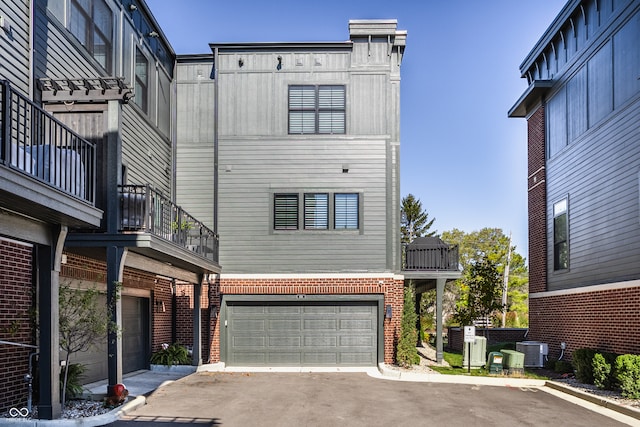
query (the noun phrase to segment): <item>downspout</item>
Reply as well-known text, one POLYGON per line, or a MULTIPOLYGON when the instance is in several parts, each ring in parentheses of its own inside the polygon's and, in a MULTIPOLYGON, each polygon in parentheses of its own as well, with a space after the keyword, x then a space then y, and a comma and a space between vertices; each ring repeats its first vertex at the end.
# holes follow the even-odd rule
MULTIPOLYGON (((213 218, 213 230, 217 237, 218 234, 218 212, 217 208, 218 202, 218 174, 219 164, 218 147, 219 123, 218 119, 219 95, 218 72, 217 68, 219 59, 219 47, 214 47, 214 58, 213 71, 212 75, 214 80, 214 153, 214 195, 213 218)), ((219 246, 218 248, 218 263, 219 261, 219 246)))

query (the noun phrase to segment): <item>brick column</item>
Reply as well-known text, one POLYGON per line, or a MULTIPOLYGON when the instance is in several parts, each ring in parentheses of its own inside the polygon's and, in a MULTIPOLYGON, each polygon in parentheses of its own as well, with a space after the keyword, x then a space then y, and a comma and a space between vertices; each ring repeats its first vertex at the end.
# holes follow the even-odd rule
POLYGON ((529 242, 529 292, 532 293, 545 291, 547 278, 547 226, 546 179, 545 121, 544 106, 540 106, 528 119, 528 216, 529 242))

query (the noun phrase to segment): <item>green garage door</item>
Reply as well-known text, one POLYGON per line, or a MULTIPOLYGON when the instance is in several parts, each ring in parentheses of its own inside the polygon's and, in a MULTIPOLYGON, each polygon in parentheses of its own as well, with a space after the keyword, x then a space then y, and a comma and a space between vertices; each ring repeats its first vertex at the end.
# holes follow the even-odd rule
POLYGON ((377 305, 375 301, 349 302, 227 302, 226 352, 226 364, 230 366, 375 366, 377 362, 377 305))

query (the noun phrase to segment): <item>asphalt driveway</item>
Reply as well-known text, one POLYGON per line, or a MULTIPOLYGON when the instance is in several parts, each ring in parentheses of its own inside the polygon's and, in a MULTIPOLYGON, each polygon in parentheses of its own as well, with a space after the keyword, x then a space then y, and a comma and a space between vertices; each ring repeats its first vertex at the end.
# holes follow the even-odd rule
POLYGON ((548 393, 539 388, 522 388, 453 384, 396 381, 373 378, 364 373, 237 373, 201 372, 184 378, 158 389, 147 398, 147 404, 130 413, 126 418, 110 425, 119 427, 176 426, 371 426, 510 426, 620 426, 624 424, 548 393))

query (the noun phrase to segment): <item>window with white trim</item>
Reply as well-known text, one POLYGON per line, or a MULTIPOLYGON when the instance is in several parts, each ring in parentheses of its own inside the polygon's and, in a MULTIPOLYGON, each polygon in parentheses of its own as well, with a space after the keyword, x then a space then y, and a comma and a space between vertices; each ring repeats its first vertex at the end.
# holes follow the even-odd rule
POLYGON ((112 73, 112 67, 113 45, 112 45, 114 22, 113 21, 113 13, 104 0, 71 0, 69 4, 69 30, 76 38, 87 50, 92 57, 102 66, 107 73, 112 73))
POLYGON ((149 72, 149 61, 139 48, 136 48, 135 63, 135 94, 134 101, 146 114, 148 111, 148 104, 149 72))
POLYGON ((568 254, 569 250, 568 239, 568 199, 565 198, 553 205, 553 220, 554 258, 554 271, 568 269, 568 254))
POLYGON ((288 94, 289 116, 289 134, 345 134, 346 99, 345 97, 345 85, 290 85, 288 94))

